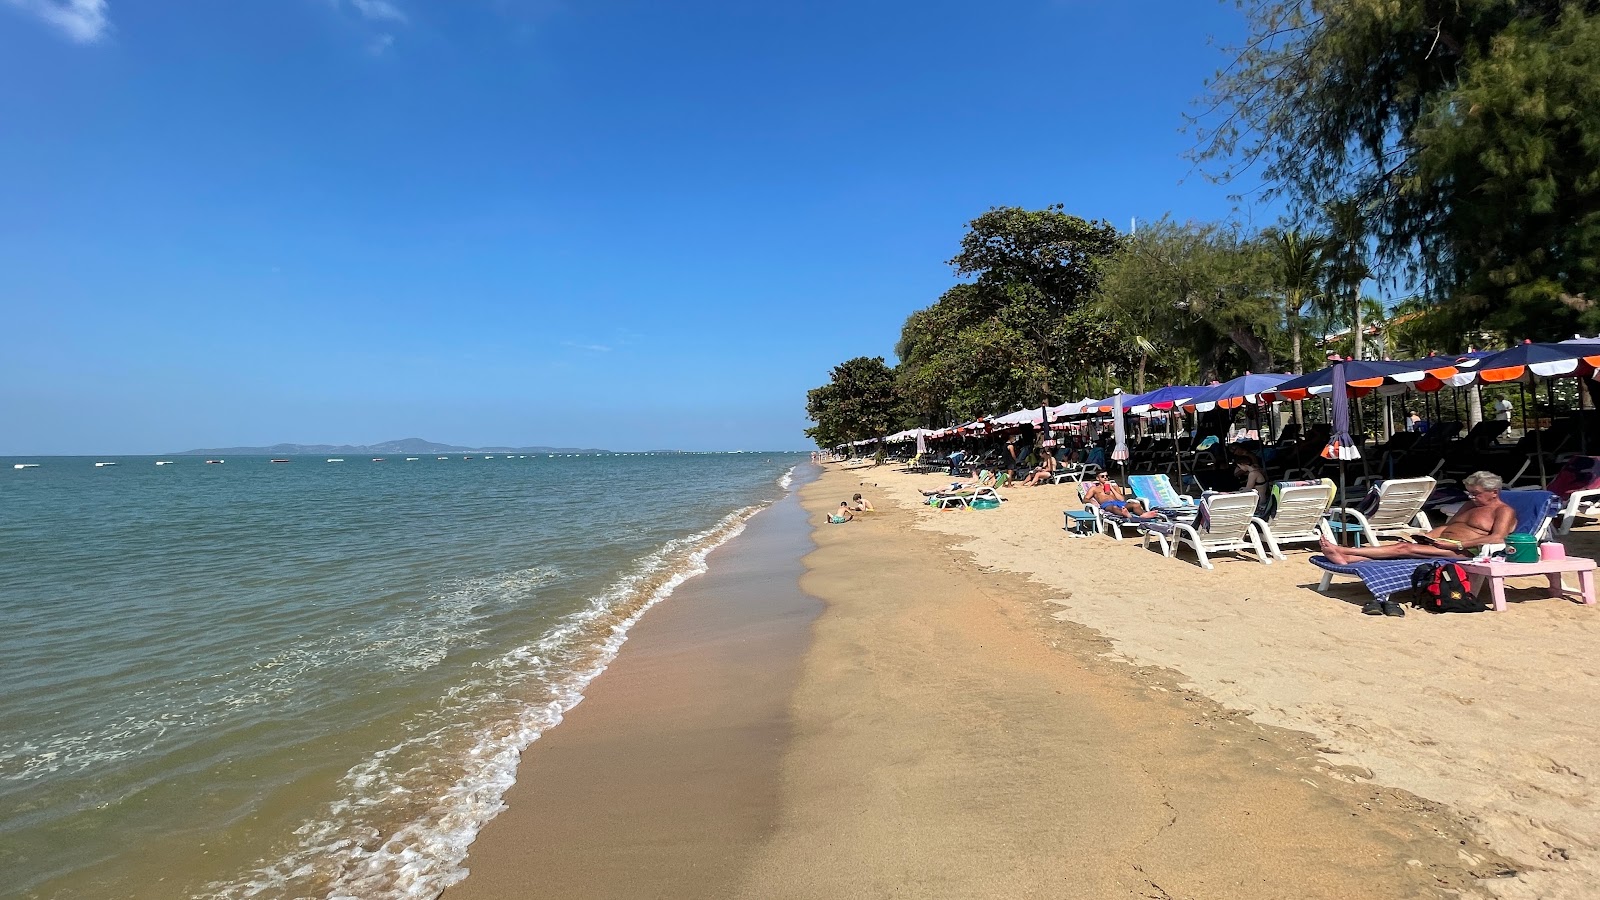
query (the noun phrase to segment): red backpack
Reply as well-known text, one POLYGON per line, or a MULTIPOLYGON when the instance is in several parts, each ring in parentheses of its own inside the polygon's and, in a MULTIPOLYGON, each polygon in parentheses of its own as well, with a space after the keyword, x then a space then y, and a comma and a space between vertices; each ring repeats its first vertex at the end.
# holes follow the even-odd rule
POLYGON ((1458 563, 1441 561, 1422 564, 1415 569, 1412 576, 1413 597, 1415 602, 1427 611, 1439 613, 1452 612, 1480 612, 1484 607, 1470 589, 1466 571, 1458 563))

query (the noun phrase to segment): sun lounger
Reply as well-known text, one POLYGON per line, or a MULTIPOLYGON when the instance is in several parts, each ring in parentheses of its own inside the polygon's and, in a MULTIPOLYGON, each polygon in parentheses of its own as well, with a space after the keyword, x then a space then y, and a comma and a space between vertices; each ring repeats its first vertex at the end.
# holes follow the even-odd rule
POLYGON ((980 499, 991 499, 997 501, 1003 500, 993 487, 980 486, 973 489, 950 492, 938 492, 928 495, 928 504, 937 508, 945 509, 971 505, 973 501, 980 499))
POLYGON ((1192 520, 1199 510, 1193 498, 1179 493, 1165 474, 1132 475, 1128 478, 1130 490, 1150 508, 1169 512, 1174 518, 1192 520))
MULTIPOLYGON (((1346 564, 1334 563, 1319 555, 1310 558, 1311 563, 1324 571, 1318 590, 1326 592, 1335 575, 1359 576, 1379 601, 1386 600, 1389 593, 1399 590, 1400 572, 1405 572, 1404 587, 1409 587, 1409 573, 1424 562, 1439 561, 1442 557, 1420 557, 1392 560, 1369 560, 1346 564)), ((1516 532, 1531 534, 1543 540, 1549 536, 1554 518, 1560 513, 1560 507, 1554 495, 1547 491, 1502 491, 1501 497, 1517 514, 1516 532)), ((1503 549, 1505 545, 1486 545, 1485 551, 1492 553, 1503 549)))
MULTIPOLYGON (((1252 521, 1257 503, 1257 493, 1251 492, 1210 494, 1200 502, 1198 521, 1194 524, 1172 523, 1172 546, 1165 551, 1165 555, 1173 556, 1179 546, 1186 544, 1194 549, 1200 565, 1207 569, 1214 568, 1208 558, 1209 553, 1252 550, 1262 564, 1270 564, 1271 560, 1252 521)), ((1147 544, 1154 532, 1146 529, 1143 541, 1147 544)))
MULTIPOLYGON (((1321 592, 1327 591, 1335 575, 1360 578, 1377 602, 1387 602, 1392 594, 1410 590, 1412 586, 1412 575, 1419 566, 1429 562, 1452 561, 1447 558, 1439 557, 1384 560, 1366 560, 1344 564, 1335 563, 1320 555, 1314 555, 1308 560, 1324 573, 1317 589, 1321 592)), ((1462 561, 1466 558, 1458 558, 1453 561, 1462 561)))
POLYGON ((1329 526, 1332 531, 1338 532, 1355 531, 1370 544, 1376 545, 1383 535, 1395 536, 1428 530, 1431 526, 1422 508, 1437 483, 1432 477, 1383 481, 1377 484, 1361 504, 1342 509, 1331 509, 1329 516, 1329 526))
POLYGON ((1273 485, 1273 498, 1267 516, 1252 519, 1268 550, 1280 560, 1287 559, 1281 547, 1286 544, 1318 543, 1323 536, 1333 539, 1324 521, 1331 505, 1336 488, 1331 481, 1324 479, 1313 482, 1279 482, 1273 485))

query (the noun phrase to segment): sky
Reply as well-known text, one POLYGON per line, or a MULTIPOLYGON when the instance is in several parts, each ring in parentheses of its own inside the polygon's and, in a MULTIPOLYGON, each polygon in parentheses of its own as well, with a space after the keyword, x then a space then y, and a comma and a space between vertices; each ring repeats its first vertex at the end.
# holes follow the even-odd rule
POLYGON ((1207 0, 1054 0, 788 3, 519 0, 230 0, 224 3, 151 3, 132 0, 0 0, 0 455, 164 452, 202 446, 376 442, 414 436, 452 444, 592 446, 613 449, 805 449, 805 391, 828 381, 830 367, 857 355, 890 357, 903 320, 957 282, 949 266, 967 222, 992 206, 1065 204, 1068 212, 1128 228, 1132 219, 1254 217, 1185 161, 1184 115, 1245 27, 1232 3, 1207 0))

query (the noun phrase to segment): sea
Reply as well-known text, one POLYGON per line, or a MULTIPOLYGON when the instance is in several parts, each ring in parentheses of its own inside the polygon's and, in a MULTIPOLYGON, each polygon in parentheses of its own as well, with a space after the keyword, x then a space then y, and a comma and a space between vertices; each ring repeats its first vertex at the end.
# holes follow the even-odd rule
POLYGON ((499 811, 523 749, 560 721, 618 652, 634 622, 703 569, 706 555, 790 489, 805 453, 554 455, 455 454, 384 458, 268 457, 56 457, 0 460, 0 896, 4 898, 431 898, 465 876, 464 860, 478 830, 499 811))

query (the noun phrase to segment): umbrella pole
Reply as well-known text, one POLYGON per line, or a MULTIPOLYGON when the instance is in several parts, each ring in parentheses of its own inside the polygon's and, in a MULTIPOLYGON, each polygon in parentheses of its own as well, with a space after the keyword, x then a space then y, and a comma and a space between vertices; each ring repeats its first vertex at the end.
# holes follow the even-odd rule
POLYGON ((1338 487, 1340 502, 1340 514, 1341 528, 1338 542, 1343 546, 1349 546, 1348 534, 1349 530, 1348 508, 1346 493, 1346 462, 1341 453, 1338 466, 1339 470, 1339 483, 1338 487))
POLYGON ((1169 434, 1174 448, 1178 481, 1177 488, 1180 494, 1184 492, 1184 488, 1181 455, 1182 450, 1177 441, 1173 418, 1173 415, 1169 414, 1167 419, 1169 434))

